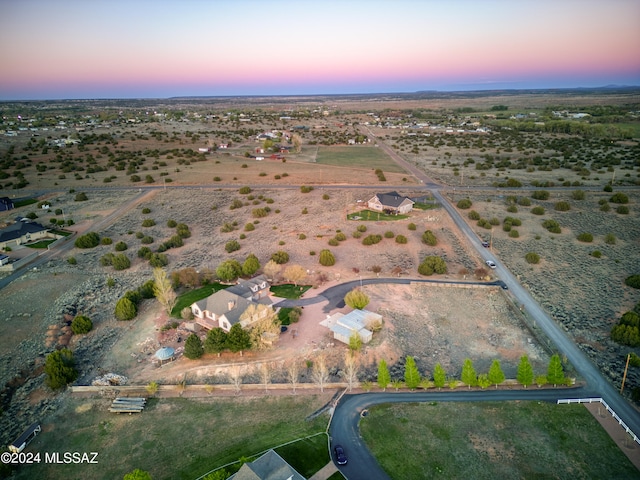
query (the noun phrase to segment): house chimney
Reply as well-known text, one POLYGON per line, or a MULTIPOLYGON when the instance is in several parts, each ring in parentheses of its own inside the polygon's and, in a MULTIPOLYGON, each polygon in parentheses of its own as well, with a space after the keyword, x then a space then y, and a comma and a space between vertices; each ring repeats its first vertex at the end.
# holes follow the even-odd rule
POLYGON ((235 306, 235 302, 233 300, 229 300, 231 301, 228 301, 228 311, 232 310, 235 306))

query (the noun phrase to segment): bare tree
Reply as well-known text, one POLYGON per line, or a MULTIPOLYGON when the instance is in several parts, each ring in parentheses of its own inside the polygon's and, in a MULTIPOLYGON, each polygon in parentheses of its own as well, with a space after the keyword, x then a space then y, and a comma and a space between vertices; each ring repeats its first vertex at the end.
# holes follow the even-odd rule
POLYGON ((241 365, 236 364, 231 367, 229 371, 230 383, 233 385, 236 395, 239 395, 241 392, 242 378, 242 369, 241 365))
POLYGON ((359 361, 357 357, 347 350, 345 353, 344 368, 342 374, 348 386, 348 390, 351 391, 358 381, 357 377, 359 369, 359 361))
POLYGON ((158 267, 153 269, 154 285, 153 290, 155 296, 164 308, 166 312, 170 315, 172 310, 176 303, 177 299, 175 292, 172 287, 171 282, 167 274, 163 269, 158 267))
POLYGON ((268 390, 268 386, 271 382, 272 369, 272 365, 267 362, 265 362, 261 364, 260 369, 260 373, 261 379, 265 389, 265 394, 268 390))
POLYGON ((250 327, 249 334, 253 348, 260 350, 266 350, 272 348, 279 339, 281 321, 278 319, 277 315, 271 306, 259 304, 257 305, 249 305, 240 318, 240 323, 243 328, 250 327))
POLYGON ((271 259, 263 268, 263 271, 266 276, 271 280, 275 280, 279 274, 281 270, 281 266, 271 259))
POLYGON ((300 369, 300 363, 297 358, 293 358, 287 365, 287 378, 292 387, 294 395, 296 392, 296 387, 299 379, 300 369))
POLYGON ((324 388, 329 379, 329 373, 326 356, 324 354, 320 354, 316 359, 313 365, 312 378, 317 385, 320 389, 322 394, 324 392, 324 388))
POLYGON ((294 283, 295 287, 299 283, 306 278, 307 274, 306 269, 299 265, 290 265, 284 270, 283 275, 286 280, 294 283))

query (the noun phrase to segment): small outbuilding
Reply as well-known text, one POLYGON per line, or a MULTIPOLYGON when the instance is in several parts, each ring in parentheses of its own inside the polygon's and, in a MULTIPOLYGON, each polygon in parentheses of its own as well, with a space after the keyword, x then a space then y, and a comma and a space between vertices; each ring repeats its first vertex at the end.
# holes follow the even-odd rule
POLYGON ((338 340, 349 345, 349 340, 356 331, 364 344, 369 343, 372 338, 374 326, 378 324, 382 325, 382 316, 376 313, 365 310, 356 309, 346 314, 339 313, 329 316, 320 323, 325 326, 333 332, 334 339, 338 340))
POLYGON ((165 361, 170 361, 174 360, 175 350, 171 347, 163 347, 156 351, 155 356, 160 362, 161 364, 165 361))

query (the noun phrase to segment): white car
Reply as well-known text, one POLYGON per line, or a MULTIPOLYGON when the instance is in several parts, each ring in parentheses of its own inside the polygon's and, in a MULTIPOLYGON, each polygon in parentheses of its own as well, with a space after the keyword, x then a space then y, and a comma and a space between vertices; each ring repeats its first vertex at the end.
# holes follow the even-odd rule
POLYGON ((492 261, 491 260, 487 260, 486 263, 491 269, 495 269, 496 268, 496 264, 492 261))

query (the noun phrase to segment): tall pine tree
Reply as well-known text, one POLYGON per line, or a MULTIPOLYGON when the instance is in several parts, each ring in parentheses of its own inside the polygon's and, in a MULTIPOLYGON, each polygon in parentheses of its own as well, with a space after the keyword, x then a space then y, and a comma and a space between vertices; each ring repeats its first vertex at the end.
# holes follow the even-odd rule
POLYGON ((413 390, 419 386, 421 378, 418 369, 412 356, 407 356, 405 366, 405 371, 404 375, 406 387, 413 390))
POLYGON ((445 386, 446 380, 446 373, 440 363, 437 363, 434 368, 433 376, 434 380, 434 386, 440 389, 445 386))
POLYGON ((564 383, 565 378, 562 363, 559 354, 555 354, 551 357, 547 372, 547 381, 555 386, 558 384, 564 383))
POLYGON ((467 384, 469 388, 477 384, 477 375, 471 359, 467 358, 464 362, 462 369, 461 376, 461 381, 466 384, 467 384))
POLYGON ((517 373, 517 381, 525 387, 525 388, 532 384, 534 379, 534 372, 532 366, 529 361, 527 356, 525 355, 520 358, 520 362, 518 366, 517 373))
POLYGON ((391 381, 390 373, 386 361, 383 359, 381 359, 378 366, 378 373, 377 382, 380 388, 385 390, 391 381))
POLYGON ((505 376, 501 368, 499 360, 494 359, 488 373, 488 378, 491 384, 494 384, 497 390, 497 385, 505 381, 505 376))

